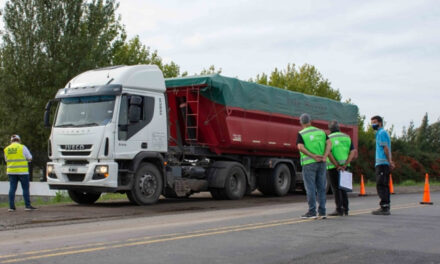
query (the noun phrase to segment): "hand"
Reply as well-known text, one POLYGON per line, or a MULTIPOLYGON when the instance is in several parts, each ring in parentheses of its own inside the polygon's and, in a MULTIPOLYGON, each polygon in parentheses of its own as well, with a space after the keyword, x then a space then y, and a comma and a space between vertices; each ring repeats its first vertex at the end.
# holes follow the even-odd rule
POLYGON ((316 160, 314 161, 321 162, 323 161, 323 156, 317 155, 313 155, 312 158, 316 160))
POLYGON ((390 161, 390 168, 392 171, 395 167, 395 165, 393 161, 390 161))
POLYGON ((338 166, 337 170, 344 171, 346 170, 346 166, 344 165, 342 166, 338 166))

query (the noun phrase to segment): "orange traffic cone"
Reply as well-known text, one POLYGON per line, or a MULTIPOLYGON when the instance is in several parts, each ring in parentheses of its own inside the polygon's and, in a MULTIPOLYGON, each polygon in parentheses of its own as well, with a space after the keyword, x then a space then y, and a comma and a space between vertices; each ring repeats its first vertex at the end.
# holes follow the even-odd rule
POLYGON ((392 176, 392 174, 390 174, 389 181, 389 188, 390 194, 395 194, 394 191, 392 176))
POLYGON ((424 192, 423 201, 419 203, 423 204, 427 204, 431 205, 434 203, 430 201, 430 197, 429 180, 429 176, 427 172, 425 176, 425 181, 424 192))
POLYGON ((366 196, 364 181, 362 173, 361 175, 360 190, 359 196, 366 196))

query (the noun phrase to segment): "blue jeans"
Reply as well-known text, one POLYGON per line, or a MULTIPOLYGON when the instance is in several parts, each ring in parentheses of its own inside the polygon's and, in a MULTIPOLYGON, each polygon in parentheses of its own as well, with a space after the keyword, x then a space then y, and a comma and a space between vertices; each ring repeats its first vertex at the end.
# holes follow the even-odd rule
POLYGON ((326 162, 315 162, 315 163, 304 165, 302 170, 303 176, 304 185, 306 190, 309 209, 309 213, 316 214, 316 196, 318 197, 318 201, 319 205, 318 209, 318 213, 322 215, 326 215, 326 210, 325 206, 326 202, 326 195, 325 191, 326 181, 326 162))
POLYGON ((18 182, 19 181, 20 181, 23 192, 23 196, 25 203, 25 207, 30 207, 30 203, 29 184, 29 174, 23 175, 12 174, 8 174, 10 183, 9 198, 9 207, 11 208, 15 208, 15 193, 17 188, 18 182))

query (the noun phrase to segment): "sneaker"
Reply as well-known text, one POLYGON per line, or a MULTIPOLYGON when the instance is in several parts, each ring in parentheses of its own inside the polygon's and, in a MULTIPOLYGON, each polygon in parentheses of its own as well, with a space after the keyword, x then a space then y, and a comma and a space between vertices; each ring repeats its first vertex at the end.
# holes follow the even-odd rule
POLYGON ((28 206, 30 207, 26 207, 25 210, 26 211, 31 211, 36 210, 38 209, 32 206, 28 206))
POLYGON ((335 211, 327 215, 330 216, 342 216, 343 214, 344 213, 337 211, 335 211))
POLYGON ((10 208, 9 207, 8 212, 15 212, 16 210, 16 208, 10 208))
POLYGON ((325 214, 319 214, 318 219, 326 219, 327 217, 327 215, 325 214))
POLYGON ((317 218, 316 213, 307 212, 307 213, 301 216, 301 218, 306 219, 315 219, 317 218))
POLYGON ((380 208, 371 212, 373 213, 371 214, 376 215, 390 215, 390 210, 388 209, 380 208))

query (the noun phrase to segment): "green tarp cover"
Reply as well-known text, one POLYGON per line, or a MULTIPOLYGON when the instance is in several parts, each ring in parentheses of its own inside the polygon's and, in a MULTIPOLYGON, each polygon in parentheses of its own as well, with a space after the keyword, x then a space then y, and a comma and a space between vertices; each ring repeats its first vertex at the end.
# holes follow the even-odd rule
POLYGON ((358 110, 357 106, 321 97, 308 95, 300 93, 264 85, 239 80, 235 78, 225 77, 218 74, 203 76, 194 76, 178 78, 172 78, 166 79, 166 88, 200 85, 208 85, 201 90, 201 95, 215 102, 226 106, 237 107, 249 110, 257 110, 267 112, 284 114, 297 117, 304 113, 310 114, 313 120, 324 120, 328 121, 335 120, 343 124, 352 125, 357 125, 357 116, 358 110))

